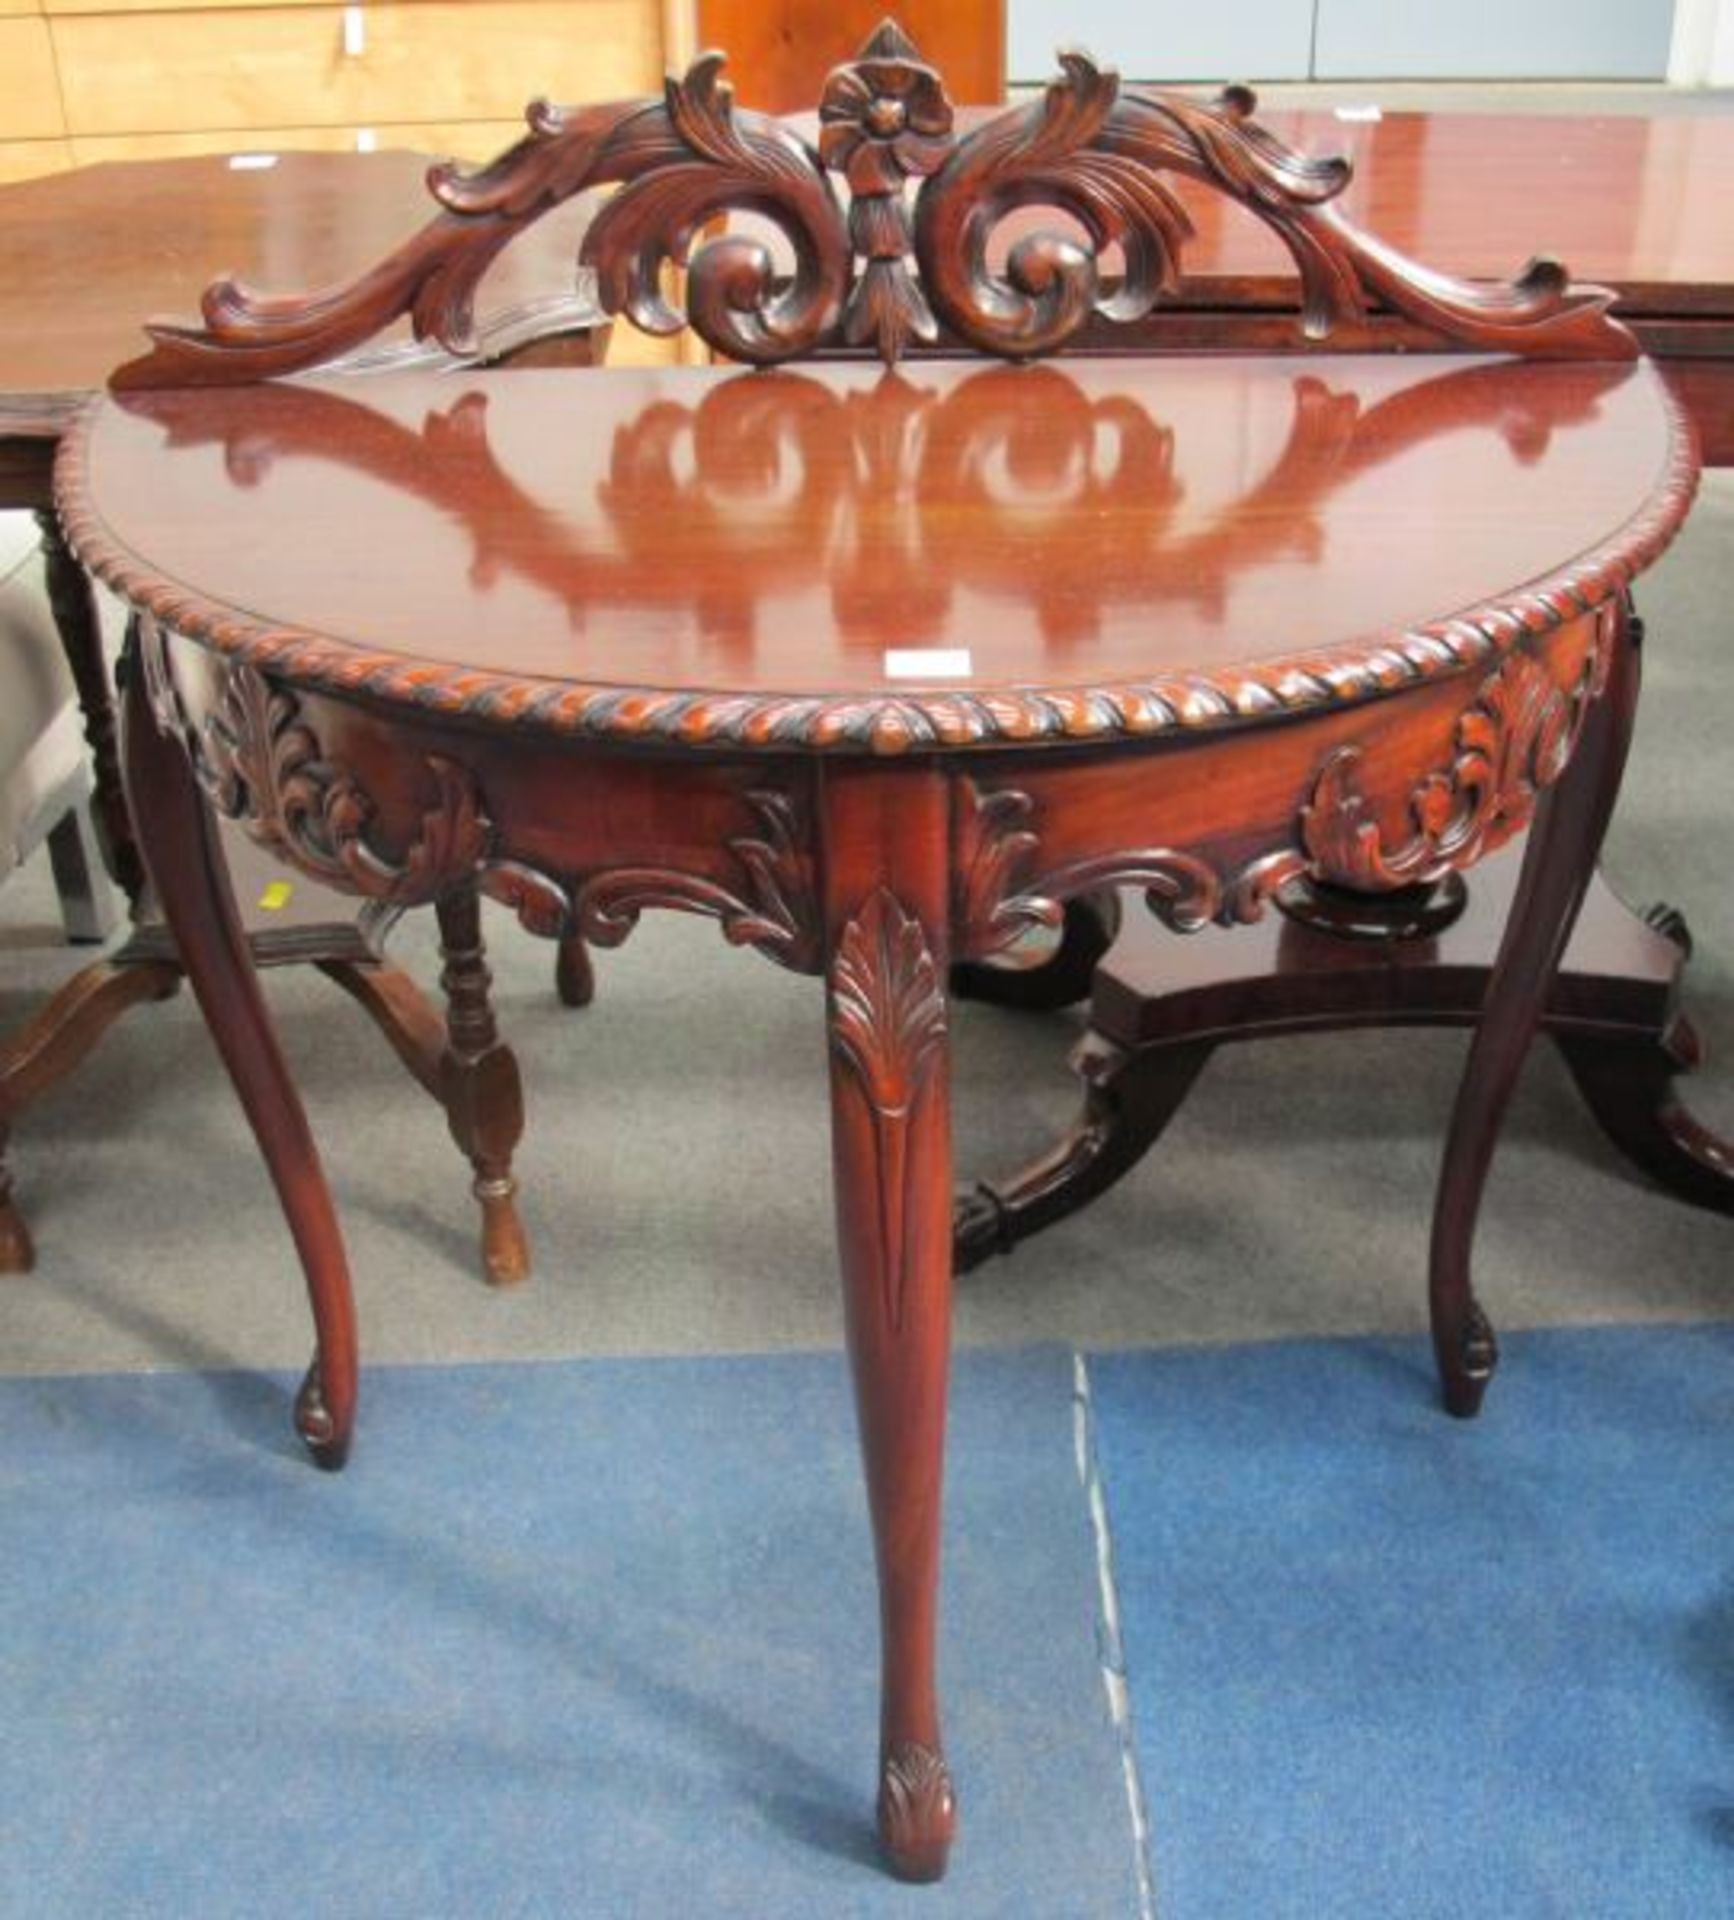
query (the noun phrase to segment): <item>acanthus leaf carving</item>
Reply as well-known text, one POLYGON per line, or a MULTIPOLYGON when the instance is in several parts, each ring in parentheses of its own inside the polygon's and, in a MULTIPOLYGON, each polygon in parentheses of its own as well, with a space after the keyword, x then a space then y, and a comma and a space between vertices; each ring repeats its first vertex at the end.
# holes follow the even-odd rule
POLYGON ((1395 847, 1386 847, 1384 832, 1356 781, 1361 749, 1351 745, 1338 748, 1324 760, 1300 817, 1301 838, 1313 877, 1334 885, 1371 893, 1428 884, 1492 851, 1526 823, 1538 794, 1557 779, 1570 759, 1589 708, 1605 686, 1617 616, 1612 607, 1595 624, 1593 642, 1576 686, 1567 691, 1532 653, 1519 647, 1505 658, 1458 720, 1451 765, 1420 780, 1409 797, 1410 835, 1395 847))
POLYGON ((760 834, 736 836, 726 844, 744 872, 746 884, 738 893, 708 877, 660 867, 622 867, 595 874, 579 890, 575 905, 576 929, 596 945, 613 948, 624 942, 648 907, 704 914, 717 919, 731 944, 752 946, 791 970, 808 971, 816 964, 820 943, 818 909, 811 882, 807 836, 792 796, 774 789, 754 789, 745 796, 760 824, 760 834))
POLYGON ((1039 836, 1027 823, 1034 809, 1030 795, 1014 788, 991 790, 963 781, 967 810, 961 817, 956 862, 958 877, 956 911, 963 951, 980 959, 1002 951, 1025 932, 1059 927, 1065 900, 1118 887, 1140 887, 1153 914, 1173 931, 1190 934, 1213 924, 1245 924, 1259 919, 1269 898, 1306 870, 1306 855, 1297 847, 1280 848, 1227 872, 1192 851, 1155 847, 1114 852, 1047 868, 1039 866, 1039 836))
POLYGON ((1179 175, 1235 200, 1279 234, 1301 275, 1301 329, 1313 338, 1380 303, 1449 341, 1481 350, 1630 359, 1637 343, 1609 314, 1611 292, 1572 285, 1559 264, 1540 258, 1506 284, 1478 285, 1431 271, 1352 225, 1332 203, 1350 177, 1345 159, 1303 157, 1253 123, 1254 95, 1232 88, 1215 102, 1121 86, 1118 76, 1079 51, 1060 55, 1061 73, 1039 101, 1008 107, 956 142, 942 78, 889 21, 825 83, 817 152, 779 120, 735 109, 720 53, 705 53, 655 98, 569 109, 534 102, 520 141, 474 173, 443 165, 429 175, 440 213, 386 258, 349 284, 299 297, 270 296, 221 280, 203 296, 203 326, 152 325, 153 351, 113 376, 119 387, 228 383, 270 377, 333 361, 407 315, 416 333, 468 358, 481 352, 473 317, 477 290, 496 257, 527 226, 583 189, 617 186, 586 230, 580 260, 596 272, 601 308, 657 333, 690 323, 715 350, 750 363, 783 360, 838 340, 872 347, 889 363, 946 323, 967 346, 1016 358, 1052 350, 1097 314, 1113 322, 1136 320, 1176 287, 1192 223, 1170 180, 1179 175), (990 264, 989 237, 1004 215, 1032 206, 1055 207, 1079 224, 1082 239, 1037 230, 1015 240, 1001 269, 990 264), (768 218, 793 251, 793 273, 781 272, 764 244, 739 231, 693 243, 730 212, 768 218), (665 296, 664 268, 686 267, 685 315, 665 296), (1117 286, 1105 284, 1098 261, 1112 247, 1125 262, 1117 286), (827 169, 844 174, 852 196, 846 217, 827 169))
POLYGON ((240 823, 252 839, 316 878, 401 906, 424 904, 483 865, 494 837, 472 778, 465 769, 444 756, 428 755, 424 765, 435 795, 420 817, 419 830, 400 857, 393 858, 373 843, 376 804, 351 771, 326 757, 314 732, 302 721, 298 697, 243 662, 228 665, 216 703, 193 740, 195 770, 215 809, 240 823))
POLYGON ((912 1135, 921 1095, 940 1056, 947 1033, 945 998, 939 970, 922 926, 885 887, 879 887, 845 925, 832 960, 828 985, 831 1046, 853 1073, 870 1116, 878 1165, 880 1292, 887 1323, 893 1334, 902 1330, 907 1267, 912 1135))

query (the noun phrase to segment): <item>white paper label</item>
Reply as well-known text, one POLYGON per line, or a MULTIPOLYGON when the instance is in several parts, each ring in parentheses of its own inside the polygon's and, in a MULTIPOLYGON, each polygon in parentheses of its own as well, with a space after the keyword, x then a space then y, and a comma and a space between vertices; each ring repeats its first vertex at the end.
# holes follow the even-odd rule
POLYGON ((1341 105, 1334 109, 1334 115, 1340 121, 1350 123, 1376 123, 1382 121, 1382 108, 1375 103, 1341 105))
POLYGON ((243 153, 229 156, 227 162, 229 169, 238 171, 267 170, 277 165, 278 156, 273 153, 243 153))
POLYGON ((360 5, 349 5, 344 8, 342 33, 343 51, 346 56, 353 58, 361 57, 366 52, 366 24, 364 8, 360 5))
POLYGON ((883 654, 883 670, 887 679, 902 679, 969 678, 972 672, 971 653, 966 649, 890 649, 883 654))
POLYGON ((357 128, 355 136, 354 150, 359 153, 370 153, 375 151, 377 146, 377 137, 374 128, 357 128))

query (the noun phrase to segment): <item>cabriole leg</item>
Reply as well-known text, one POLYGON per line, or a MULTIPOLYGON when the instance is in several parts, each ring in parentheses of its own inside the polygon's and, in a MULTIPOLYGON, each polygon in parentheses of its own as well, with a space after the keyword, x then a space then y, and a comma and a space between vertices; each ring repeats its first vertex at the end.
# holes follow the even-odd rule
POLYGON ((1430 1266, 1430 1295, 1433 1337, 1446 1408, 1459 1418, 1476 1415, 1497 1362, 1497 1341, 1471 1287, 1471 1252, 1475 1223, 1499 1128, 1591 876, 1620 780, 1630 738, 1638 685, 1636 636, 1626 616, 1619 616, 1607 686, 1586 716, 1576 752, 1558 781, 1539 798, 1515 895, 1454 1108, 1434 1211, 1430 1266))
POLYGON ((181 742, 160 731, 147 693, 135 626, 123 709, 127 794, 155 891, 190 980, 269 1169, 304 1268, 316 1327, 316 1353, 296 1402, 296 1426, 319 1465, 340 1467, 349 1449, 355 1413, 358 1357, 350 1278, 335 1211, 302 1106, 271 1026, 233 899, 215 827, 181 742))
POLYGON ((903 1878, 932 1881, 943 1874, 956 1822, 954 1797, 943 1754, 935 1678, 944 1435, 951 1291, 951 1163, 945 985, 947 957, 947 814, 945 785, 936 774, 848 770, 828 778, 824 815, 829 1026, 836 1205, 845 1308, 881 1594, 882 1678, 878 1828, 890 1865, 903 1878))

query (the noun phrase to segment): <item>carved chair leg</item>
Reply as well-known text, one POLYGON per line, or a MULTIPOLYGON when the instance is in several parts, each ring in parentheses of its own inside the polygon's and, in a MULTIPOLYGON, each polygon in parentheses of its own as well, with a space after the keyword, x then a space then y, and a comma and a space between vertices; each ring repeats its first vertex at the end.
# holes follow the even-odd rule
POLYGON ((50 607, 79 699, 94 776, 96 818, 107 869, 121 887, 135 913, 143 896, 144 870, 127 806, 119 762, 115 717, 93 585, 66 542, 56 513, 45 509, 38 514, 50 607))
POLYGON ((947 921, 945 787, 938 776, 876 777, 853 769, 828 778, 824 813, 833 1148, 838 1233, 848 1332, 879 1578, 883 1648, 878 1833, 892 1869, 907 1880, 933 1880, 943 1875, 957 1819, 941 1742, 935 1674, 943 1454, 951 1288, 950 1141, 945 976, 947 921))
POLYGON ((1558 780, 1538 801, 1516 891, 1453 1113, 1436 1200, 1431 1246, 1430 1287, 1434 1344, 1447 1410, 1462 1418, 1476 1414, 1497 1361, 1497 1341, 1471 1287, 1470 1262, 1476 1218, 1500 1125, 1594 868, 1629 746, 1638 685, 1636 635, 1623 617, 1612 641, 1613 655, 1606 688, 1586 717, 1576 753, 1558 780))
POLYGON ((1003 1182, 982 1182, 958 1198, 956 1220, 956 1271, 968 1271, 994 1253, 1009 1253, 1019 1240, 1056 1223, 1102 1194, 1142 1159, 1178 1110, 1215 1047, 1211 1040, 1128 1051, 1091 1031, 1074 1051, 1072 1066, 1086 1087, 1083 1109, 1069 1131, 1045 1154, 1003 1182))
POLYGON ((1702 1049, 1691 1024, 1680 1015, 1662 1037, 1610 1038, 1599 1035, 1560 1033, 1554 1036, 1585 1102, 1608 1137, 1633 1162, 1679 1198, 1716 1211, 1734 1214, 1734 1142, 1710 1131, 1690 1113, 1676 1090, 1675 1077, 1698 1066, 1702 1049))
POLYGON ((587 945, 582 935, 571 934, 558 941, 556 957, 556 988, 558 997, 565 1006, 576 1009, 590 1005, 594 998, 595 988, 594 972, 587 945))
POLYGON ((214 823, 192 774, 184 743, 159 730, 147 692, 135 629, 123 709, 127 790, 155 890, 193 987, 271 1174, 305 1271, 316 1331, 316 1353, 296 1401, 296 1425, 316 1461, 326 1468, 341 1467, 351 1441, 356 1401, 358 1360, 352 1291, 340 1230, 314 1142, 263 1001, 235 904, 214 823))
POLYGON ((472 884, 442 897, 436 904, 444 962, 441 979, 447 998, 447 1044, 441 1064, 441 1096, 454 1139, 476 1170, 473 1189, 482 1211, 482 1253, 485 1276, 494 1285, 521 1282, 531 1270, 528 1243, 518 1210, 512 1158, 523 1127, 523 1104, 517 1058, 499 1037, 489 995, 491 975, 486 964, 478 889, 472 884))
POLYGON ((0 1274, 22 1274, 30 1271, 34 1264, 34 1249, 27 1226, 15 1203, 8 1153, 10 1128, 6 1120, 0 1116, 0 1274))
POLYGON ((1096 967, 1114 942, 1121 925, 1121 903, 1117 892, 1109 890, 1067 900, 1058 945, 1036 965, 1021 966, 995 961, 964 961, 952 969, 951 990, 954 996, 1023 1011, 1056 1011, 1077 1004, 1089 995, 1096 967))

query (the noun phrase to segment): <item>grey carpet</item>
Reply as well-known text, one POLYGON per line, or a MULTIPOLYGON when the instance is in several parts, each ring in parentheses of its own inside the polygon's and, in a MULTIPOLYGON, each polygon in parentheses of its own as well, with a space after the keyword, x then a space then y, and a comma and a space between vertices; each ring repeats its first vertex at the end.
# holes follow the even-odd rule
MULTIPOLYGON (((352 1251, 367 1357, 378 1360, 743 1350, 834 1345, 840 1337, 831 1226, 819 988, 725 946, 708 925, 665 916, 601 962, 598 1005, 575 1016, 553 1002, 550 951, 501 918, 491 922, 499 1013, 525 1064, 531 1116, 519 1163, 538 1271, 523 1289, 491 1294, 477 1277, 467 1173, 427 1103, 349 1002, 313 974, 276 973, 268 988, 326 1155, 352 1251)), ((1431 1180, 1464 1042, 1461 1035, 1376 1034, 1287 1041, 1219 1052, 1158 1154, 1094 1210, 961 1282, 958 1333, 965 1342, 1159 1343, 1419 1329, 1431 1180)), ((297 1365, 309 1342, 297 1271, 263 1174, 189 998, 131 1014, 77 1074, 21 1122, 12 1153, 41 1256, 35 1275, 5 1284, 0 1365, 15 1371, 297 1365)), ((1691 1093, 1702 1118, 1734 1137, 1734 692, 1728 608, 1734 593, 1734 476, 1715 475, 1680 543, 1641 589, 1651 632, 1638 740, 1605 866, 1628 898, 1684 907, 1698 939, 1688 1000, 1711 1054, 1691 1093)), ((1717 1316, 1734 1311, 1731 1222, 1683 1206, 1635 1177, 1594 1129, 1555 1058, 1539 1049, 1525 1075, 1483 1213, 1477 1268, 1487 1305, 1502 1326, 1717 1316)), ((1004 1170, 1044 1143, 1074 1105, 1064 1061, 1077 1021, 961 1009, 957 1054, 960 1173, 1004 1170)), ((83 959, 59 945, 45 863, 0 889, 0 1032, 83 959)), ((430 986, 435 977, 429 915, 401 930, 395 956, 430 986)))

